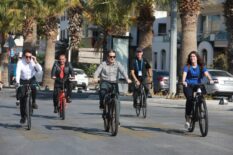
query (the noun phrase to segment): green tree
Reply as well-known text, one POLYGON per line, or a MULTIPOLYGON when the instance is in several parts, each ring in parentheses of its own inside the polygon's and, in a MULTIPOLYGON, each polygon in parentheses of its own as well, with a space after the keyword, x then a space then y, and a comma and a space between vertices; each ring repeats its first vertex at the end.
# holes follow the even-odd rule
POLYGON ((56 40, 58 33, 58 24, 59 20, 58 18, 68 5, 67 1, 65 0, 43 0, 43 16, 45 17, 45 21, 44 30, 46 38, 46 46, 45 59, 44 70, 43 85, 47 85, 49 88, 53 88, 53 81, 51 78, 51 71, 55 58, 55 45, 57 38, 56 40))
POLYGON ((200 12, 200 0, 179 0, 178 2, 180 15, 182 27, 181 33, 182 33, 181 47, 181 51, 179 55, 180 64, 178 64, 179 68, 178 69, 179 79, 180 83, 182 79, 182 71, 183 67, 186 63, 187 58, 189 53, 192 51, 197 51, 197 36, 196 38, 197 30, 197 22, 198 16, 200 12))
POLYGON ((0 34, 2 38, 1 47, 0 47, 2 52, 0 55, 0 81, 1 81, 5 84, 3 85, 7 85, 9 84, 8 75, 8 66, 9 62, 8 60, 9 58, 7 53, 7 49, 2 46, 5 44, 5 43, 8 36, 7 35, 8 32, 18 33, 21 28, 22 28, 21 19, 18 15, 17 13, 12 7, 11 1, 7 0, 1 0, 0 3, 0 34))

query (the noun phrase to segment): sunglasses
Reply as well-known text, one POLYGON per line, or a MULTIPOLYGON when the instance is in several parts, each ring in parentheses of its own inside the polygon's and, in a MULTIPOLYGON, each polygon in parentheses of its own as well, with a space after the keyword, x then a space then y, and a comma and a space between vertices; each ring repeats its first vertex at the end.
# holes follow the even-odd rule
POLYGON ((116 58, 116 56, 109 56, 109 58, 116 58))
POLYGON ((25 56, 26 59, 31 59, 31 56, 25 56))

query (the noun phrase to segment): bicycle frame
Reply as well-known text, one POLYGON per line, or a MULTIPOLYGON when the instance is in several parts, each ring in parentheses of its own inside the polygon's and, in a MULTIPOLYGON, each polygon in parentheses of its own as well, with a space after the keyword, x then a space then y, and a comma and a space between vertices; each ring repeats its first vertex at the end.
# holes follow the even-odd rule
POLYGON ((63 79, 62 89, 59 91, 58 96, 59 105, 58 109, 59 113, 58 113, 63 120, 65 119, 65 109, 67 105, 66 102, 66 94, 65 83, 67 79, 63 79))
POLYGON ((141 108, 143 112, 143 117, 146 118, 147 110, 147 102, 146 104, 147 97, 146 97, 144 85, 141 82, 140 84, 136 91, 134 91, 135 95, 134 93, 134 103, 136 100, 136 105, 135 109, 136 111, 136 115, 139 116, 140 114, 141 108))

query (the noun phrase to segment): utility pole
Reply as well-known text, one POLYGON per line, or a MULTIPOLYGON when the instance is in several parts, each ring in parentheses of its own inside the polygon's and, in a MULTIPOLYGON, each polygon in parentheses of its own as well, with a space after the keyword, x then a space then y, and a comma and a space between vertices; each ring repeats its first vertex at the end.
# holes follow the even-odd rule
POLYGON ((170 35, 170 60, 169 77, 169 97, 172 98, 174 97, 176 93, 176 89, 177 73, 177 0, 172 0, 171 3, 171 25, 170 30, 171 28, 170 35))

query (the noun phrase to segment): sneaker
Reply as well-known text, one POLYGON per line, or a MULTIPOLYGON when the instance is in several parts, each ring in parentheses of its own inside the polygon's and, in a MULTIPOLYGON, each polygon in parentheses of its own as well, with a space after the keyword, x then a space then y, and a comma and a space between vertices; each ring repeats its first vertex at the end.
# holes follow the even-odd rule
POLYGON ((185 124, 185 129, 189 129, 190 128, 190 124, 191 123, 187 122, 185 124))
POLYGON ((34 102, 32 102, 32 108, 34 109, 38 109, 38 105, 34 102))
POLYGON ((59 108, 55 107, 54 108, 54 113, 58 113, 58 110, 57 109, 59 108))
POLYGON ((24 124, 26 121, 26 119, 25 118, 21 118, 20 120, 20 124, 24 124))
POLYGON ((121 127, 121 125, 119 121, 118 127, 121 127))
POLYGON ((72 101, 69 96, 68 98, 67 96, 67 103, 71 103, 72 101))
POLYGON ((20 102, 18 99, 16 102, 16 106, 19 106, 20 102))

